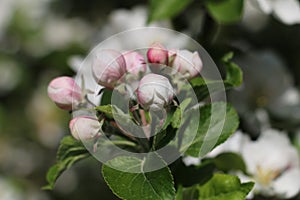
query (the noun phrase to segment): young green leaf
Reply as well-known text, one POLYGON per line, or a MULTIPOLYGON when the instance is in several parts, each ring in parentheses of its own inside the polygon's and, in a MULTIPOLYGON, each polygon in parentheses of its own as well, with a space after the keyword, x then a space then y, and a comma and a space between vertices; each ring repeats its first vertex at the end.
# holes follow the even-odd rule
POLYGON ((195 185, 191 187, 186 188, 182 188, 177 191, 176 198, 179 200, 235 200, 241 200, 246 199, 247 194, 253 189, 254 183, 250 182, 245 183, 241 183, 238 177, 230 175, 224 174, 215 174, 209 181, 202 185, 195 185))
POLYGON ((235 153, 227 152, 228 153, 224 153, 220 154, 213 159, 214 164, 215 164, 218 169, 223 171, 226 172, 233 170, 240 170, 246 173, 246 166, 241 156, 240 155, 235 153))
POLYGON ((179 104, 181 105, 175 109, 169 111, 171 112, 168 112, 166 121, 161 131, 154 136, 153 145, 152 145, 154 149, 159 149, 170 143, 175 137, 176 135, 176 129, 177 129, 181 126, 182 122, 182 118, 186 110, 190 104, 192 99, 188 98, 184 100, 179 104))
POLYGON ((47 173, 46 177, 48 184, 42 188, 48 190, 53 190, 56 181, 63 172, 68 169, 75 163, 90 156, 88 152, 82 144, 82 143, 76 140, 72 137, 71 136, 67 136, 62 139, 62 140, 59 148, 57 154, 57 163, 50 168, 47 173))
POLYGON ((243 5, 244 1, 242 0, 222 0, 218 1, 214 0, 207 0, 205 4, 207 9, 210 14, 218 23, 223 24, 229 24, 237 22, 241 19, 243 11, 243 5))
POLYGON ((198 123, 197 135, 195 137, 191 134, 189 129, 181 129, 180 133, 183 137, 181 151, 190 156, 199 157, 203 156, 209 152, 214 148, 220 144, 226 141, 236 130, 238 128, 239 122, 238 114, 232 106, 223 102, 219 102, 207 105, 200 108, 200 120, 192 117, 193 118, 186 119, 188 123, 195 124, 193 123, 198 123))
POLYGON ((175 116, 179 113, 175 113, 179 111, 176 111, 181 108, 177 107, 173 106, 175 107, 170 107, 172 108, 168 110, 166 114, 167 114, 165 120, 164 119, 164 124, 162 128, 162 130, 165 130, 169 125, 173 123, 175 117, 176 118, 181 116, 175 116))
POLYGON ((201 77, 199 77, 192 79, 190 82, 193 87, 193 88, 198 100, 201 101, 208 97, 210 93, 213 93, 222 90, 226 90, 225 84, 224 81, 220 80, 208 80, 201 77))
POLYGON ((191 187, 185 188, 181 186, 179 187, 176 193, 176 200, 198 200, 198 196, 197 185, 191 187))
POLYGON ((233 87, 237 87, 241 85, 243 81, 243 73, 239 66, 230 60, 233 58, 233 52, 229 52, 223 56, 222 61, 226 68, 226 78, 224 82, 226 89, 229 89, 233 87))
POLYGON ((150 0, 150 13, 148 18, 148 22, 151 22, 157 20, 166 19, 171 18, 175 16, 186 8, 192 1, 193 0, 150 0))
POLYGON ((173 200, 175 196, 175 192, 173 180, 171 173, 168 167, 165 167, 156 171, 145 172, 145 168, 147 164, 147 159, 142 160, 134 157, 120 156, 108 161, 107 165, 103 165, 102 169, 102 173, 105 180, 110 188, 118 197, 122 199, 133 200, 142 200, 140 199, 149 200, 173 200), (116 169, 129 169, 133 172, 120 171, 116 169))
POLYGON ((106 117, 111 119, 112 118, 113 118, 112 106, 109 104, 107 105, 97 106, 96 105, 95 110, 105 115, 106 117))
POLYGON ((183 188, 180 184, 179 187, 177 189, 175 200, 183 200, 183 188))
POLYGON ((250 182, 241 184, 241 183, 238 177, 230 175, 224 174, 215 174, 212 179, 205 184, 197 187, 199 194, 199 200, 229 200, 227 199, 234 200, 240 200, 245 199, 248 193, 250 192, 254 185, 254 183, 250 182))
POLYGON ((111 104, 112 92, 113 91, 105 88, 103 88, 101 100, 100 105, 106 105, 111 104))

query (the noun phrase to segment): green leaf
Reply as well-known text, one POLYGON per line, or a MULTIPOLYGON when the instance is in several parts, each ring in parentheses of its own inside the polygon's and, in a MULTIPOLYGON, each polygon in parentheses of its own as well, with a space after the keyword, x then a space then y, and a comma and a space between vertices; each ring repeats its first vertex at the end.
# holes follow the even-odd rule
POLYGON ((231 60, 232 58, 233 60, 234 54, 233 52, 229 52, 225 54, 222 59, 223 62, 230 62, 231 60))
POLYGON ((226 141, 236 130, 238 128, 239 122, 238 114, 232 106, 223 102, 216 102, 218 103, 209 104, 204 106, 200 108, 200 120, 192 117, 187 119, 187 123, 192 123, 190 124, 198 123, 197 135, 194 139, 190 139, 193 137, 190 133, 191 130, 187 129, 181 130, 181 134, 183 135, 183 142, 181 148, 182 152, 186 150, 185 154, 190 156, 199 157, 203 156, 209 152, 214 148, 220 144, 226 141))
POLYGON ((156 171, 144 172, 147 167, 148 163, 147 159, 140 159, 133 157, 124 156, 120 156, 108 161, 107 165, 103 165, 102 170, 103 176, 106 182, 115 195, 122 199, 135 200, 153 200, 151 199, 160 200, 173 200, 175 196, 175 192, 173 180, 171 173, 168 167, 163 168, 156 171), (116 170, 118 169, 129 169, 137 173, 132 173, 116 170))
POLYGON ((168 129, 162 131, 158 133, 154 136, 153 144, 152 146, 153 150, 157 150, 171 144, 172 145, 170 142, 176 137, 176 130, 175 130, 170 126, 166 128, 168 129))
POLYGON ((104 88, 102 92, 102 95, 100 105, 106 105, 111 104, 112 92, 114 91, 104 88))
POLYGON ((176 200, 198 200, 198 194, 197 185, 194 185, 194 186, 186 188, 181 188, 181 189, 177 191, 176 196, 176 200))
POLYGON ((201 77, 197 77, 193 79, 190 82, 193 87, 195 93, 199 102, 205 99, 211 93, 226 89, 224 82, 221 80, 215 80, 217 81, 204 79, 201 77))
POLYGON ((53 190, 54 186, 55 183, 57 179, 61 173, 59 173, 60 169, 59 171, 59 165, 57 164, 53 165, 48 171, 46 177, 46 181, 47 179, 48 184, 42 187, 43 190, 53 190))
POLYGON ((243 81, 243 73, 239 66, 230 60, 233 58, 233 52, 228 52, 230 53, 225 54, 222 60, 226 68, 226 78, 224 82, 227 89, 229 89, 233 87, 237 87, 241 85, 243 81))
POLYGON ((207 182, 203 185, 195 185, 191 187, 185 188, 180 188, 176 195, 177 200, 242 200, 246 199, 247 194, 253 189, 254 183, 250 182, 245 183, 241 183, 238 177, 230 175, 224 174, 214 174, 214 176, 207 182))
POLYGON ((87 151, 86 149, 81 142, 75 139, 71 136, 66 136, 61 140, 60 145, 57 152, 57 161, 62 161, 69 157, 73 155, 77 155, 81 153, 86 153, 87 151))
POLYGON ((62 140, 59 148, 57 154, 57 163, 50 168, 47 173, 46 178, 48 183, 47 185, 43 187, 43 189, 48 190, 52 190, 54 187, 56 181, 63 172, 68 169, 75 163, 90 156, 88 152, 82 144, 82 143, 76 140, 72 137, 71 136, 67 136, 62 139, 62 140))
POLYGON ((185 111, 191 103, 191 99, 190 98, 186 98, 180 103, 179 107, 176 107, 176 109, 172 109, 167 112, 167 117, 163 127, 159 133, 158 133, 154 136, 153 145, 152 145, 155 150, 159 149, 167 145, 174 139, 176 135, 176 130, 174 129, 178 129, 182 124, 182 115, 184 115, 186 111, 185 111))
POLYGON ((191 102, 191 100, 190 98, 186 98, 188 99, 184 99, 180 104, 179 107, 174 107, 177 109, 172 109, 168 110, 167 114, 167 118, 166 119, 163 127, 162 130, 164 130, 171 124, 173 128, 179 128, 181 124, 182 113, 184 113, 184 112, 187 108, 191 102))
POLYGON ((183 197, 182 199, 183 195, 183 187, 180 185, 177 190, 175 200, 183 200, 183 197))
POLYGON ((208 80, 201 77, 197 77, 191 80, 190 82, 194 89, 194 91, 199 101, 203 100, 204 99, 211 93, 219 91, 223 89, 228 90, 241 85, 243 81, 243 73, 239 66, 230 60, 233 58, 233 52, 229 52, 223 56, 222 61, 226 69, 226 77, 224 81, 218 80, 208 80))
POLYGON ((254 183, 250 182, 241 184, 241 183, 238 177, 230 175, 224 174, 215 174, 212 179, 205 184, 201 186, 198 186, 199 198, 199 200, 229 200, 227 199, 234 200, 240 200, 245 199, 248 193, 250 192, 254 185, 254 183))
POLYGON ((229 153, 224 153, 220 154, 213 159, 214 164, 215 164, 218 169, 223 171, 226 172, 233 170, 240 170, 246 173, 246 166, 242 158, 239 154, 228 152, 229 153))
POLYGON ((198 195, 197 186, 189 187, 190 188, 185 188, 181 186, 180 186, 177 191, 176 196, 176 200, 196 200, 198 199, 198 195))
POLYGON ((180 109, 180 108, 173 106, 172 105, 171 109, 167 110, 167 114, 166 112, 167 115, 165 119, 164 126, 163 124, 162 130, 164 130, 174 121, 174 117, 178 117, 179 116, 174 116, 175 112, 179 112, 176 110, 180 109))
POLYGON ((95 110, 103 114, 107 117, 111 119, 113 118, 112 106, 109 104, 107 105, 97 106, 96 105, 95 110))
POLYGON ((156 20, 167 19, 171 18, 175 16, 185 9, 192 1, 193 0, 150 0, 150 11, 148 19, 148 22, 151 22, 156 20))
POLYGON ((244 1, 242 0, 217 0, 219 1, 213 0, 207 0, 205 4, 207 9, 210 14, 218 23, 223 24, 229 24, 237 22, 241 19, 243 12, 243 7, 244 1))
POLYGON ((172 119, 171 124, 173 128, 179 128, 181 123, 181 117, 182 111, 181 113, 181 108, 177 108, 174 114, 172 119))

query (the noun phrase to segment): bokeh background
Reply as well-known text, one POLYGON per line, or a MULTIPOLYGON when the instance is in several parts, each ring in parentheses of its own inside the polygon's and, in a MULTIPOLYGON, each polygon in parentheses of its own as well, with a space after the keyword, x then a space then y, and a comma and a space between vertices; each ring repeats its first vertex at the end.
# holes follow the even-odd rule
POLYGON ((0 200, 68 200, 97 199, 106 200, 115 199, 101 177, 100 163, 92 158, 78 163, 60 177, 54 191, 44 191, 40 188, 46 184, 45 175, 49 167, 55 163, 55 154, 61 138, 69 134, 68 125, 71 115, 58 109, 47 96, 47 85, 53 77, 64 75, 73 76, 81 61, 95 45, 114 34, 132 28, 147 26, 156 26, 170 28, 187 34, 200 43, 208 52, 220 68, 220 72, 224 71, 219 61, 224 54, 230 51, 235 52, 235 61, 244 70, 244 85, 228 93, 228 99, 237 109, 241 118, 240 129, 246 132, 254 139, 259 136, 262 127, 269 126, 286 131, 296 146, 300 147, 300 97, 299 93, 300 75, 300 25, 296 23, 287 23, 271 13, 266 13, 251 4, 250 0, 245 0, 243 15, 239 22, 228 24, 220 24, 211 17, 200 1, 195 1, 171 19, 166 19, 148 23, 149 2, 145 0, 113 0, 107 1, 63 0, 0 0, 0 200))

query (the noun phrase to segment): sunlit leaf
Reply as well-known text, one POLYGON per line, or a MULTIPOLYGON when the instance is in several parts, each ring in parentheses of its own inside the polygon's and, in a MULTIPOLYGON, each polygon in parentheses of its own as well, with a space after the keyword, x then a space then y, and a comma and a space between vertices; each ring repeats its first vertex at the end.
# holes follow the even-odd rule
POLYGON ((173 200, 175 196, 175 190, 173 184, 173 179, 170 170, 166 167, 163 168, 156 171, 146 172, 144 171, 147 161, 143 160, 133 157, 124 156, 120 156, 108 161, 107 165, 103 165, 102 171, 104 178, 108 185, 114 193, 114 194, 123 199, 138 200, 144 199, 145 200, 173 200), (137 173, 133 173, 116 170, 115 168, 119 169, 121 168, 126 169, 130 169, 137 173))

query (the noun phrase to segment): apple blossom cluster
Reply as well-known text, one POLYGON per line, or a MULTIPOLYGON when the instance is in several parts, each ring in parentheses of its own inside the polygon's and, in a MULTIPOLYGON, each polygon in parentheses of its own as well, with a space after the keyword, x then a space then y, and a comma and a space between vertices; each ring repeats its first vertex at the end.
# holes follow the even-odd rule
MULTIPOLYGON (((94 55, 91 66, 93 77, 97 84, 109 90, 116 90, 121 93, 127 94, 130 89, 130 97, 136 103, 135 108, 146 111, 158 111, 163 109, 172 103, 178 87, 172 77, 178 77, 189 80, 199 75, 203 65, 198 52, 192 52, 187 50, 167 49, 160 43, 153 43, 144 56, 141 52, 135 51, 130 51, 122 52, 111 49, 103 49, 99 51, 94 55), (125 85, 125 91, 118 88, 125 85)), ((58 77, 51 81, 48 87, 48 96, 59 108, 70 111, 78 110, 92 106, 96 106, 89 101, 84 86, 80 87, 72 77, 58 77)), ((71 120, 69 126, 74 139, 83 140, 93 139, 101 136, 101 120, 94 116, 78 116, 71 120)), ((148 126, 144 122, 143 125, 148 126)))

